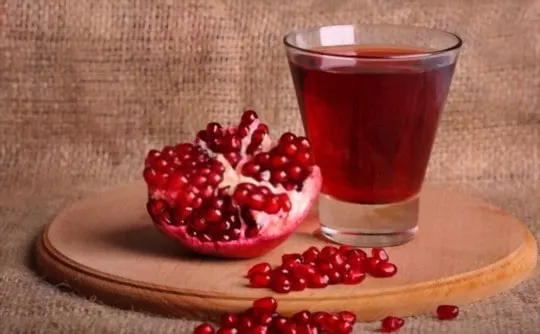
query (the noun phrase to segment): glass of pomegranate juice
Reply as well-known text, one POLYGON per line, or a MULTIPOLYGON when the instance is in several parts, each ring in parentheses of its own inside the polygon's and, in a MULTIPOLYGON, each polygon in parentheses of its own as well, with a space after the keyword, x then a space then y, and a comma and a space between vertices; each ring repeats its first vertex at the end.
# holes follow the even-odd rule
POLYGON ((441 112, 445 103, 462 43, 462 39, 454 34, 433 29, 391 25, 337 25, 291 32, 284 37, 285 48, 306 134, 311 142, 315 161, 320 167, 323 178, 322 192, 319 199, 319 212, 322 234, 335 242, 364 247, 389 246, 405 243, 413 238, 418 230, 419 197, 430 156, 441 112))

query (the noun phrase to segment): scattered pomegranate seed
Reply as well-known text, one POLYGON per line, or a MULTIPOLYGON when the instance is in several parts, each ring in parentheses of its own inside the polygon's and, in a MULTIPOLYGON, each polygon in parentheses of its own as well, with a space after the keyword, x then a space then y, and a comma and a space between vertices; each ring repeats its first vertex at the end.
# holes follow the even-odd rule
POLYGON ((442 305, 438 306, 436 311, 437 315, 438 320, 452 320, 456 318, 459 314, 459 309, 457 306, 451 305, 442 305))
POLYGON ((292 321, 293 321, 297 324, 309 324, 311 320, 311 313, 308 311, 306 310, 295 313, 292 317, 292 321))
POLYGON ((394 276, 397 272, 397 268, 394 264, 386 262, 378 264, 374 269, 373 268, 370 272, 370 273, 373 277, 384 278, 390 277, 394 276))
POLYGON ((215 332, 214 328, 209 324, 207 323, 203 323, 195 328, 193 333, 196 334, 214 334, 215 332))
POLYGON ((353 326, 351 323, 341 320, 337 322, 337 323, 335 326, 335 331, 340 334, 347 334, 352 332, 353 326))
POLYGON ((265 262, 261 263, 259 263, 251 267, 248 272, 247 275, 249 277, 256 273, 268 273, 270 272, 272 268, 270 264, 265 262))
POLYGON ((381 323, 381 332, 393 332, 399 330, 404 324, 405 323, 403 319, 398 317, 389 316, 389 317, 384 318, 381 323))
POLYGON ((238 321, 238 317, 236 314, 232 313, 226 313, 221 316, 221 320, 220 323, 221 327, 232 328, 233 328, 237 325, 238 321))
POLYGON ((277 302, 274 298, 270 297, 266 297, 255 300, 252 305, 255 308, 261 309, 267 312, 272 313, 276 311, 277 307, 277 302))
POLYGON ((356 322, 356 316, 354 313, 347 311, 341 311, 343 312, 339 312, 338 314, 341 319, 342 320, 350 323, 353 324, 356 322))
POLYGON ((279 293, 287 293, 291 291, 291 282, 288 276, 281 273, 278 273, 272 277, 271 286, 272 290, 279 293))
POLYGON ((371 251, 371 256, 374 258, 378 259, 380 263, 388 262, 389 258, 385 250, 381 248, 373 248, 371 251))
POLYGON ((271 282, 271 277, 269 274, 261 273, 256 273, 251 276, 250 277, 250 283, 251 287, 256 288, 265 288, 269 286, 271 282))

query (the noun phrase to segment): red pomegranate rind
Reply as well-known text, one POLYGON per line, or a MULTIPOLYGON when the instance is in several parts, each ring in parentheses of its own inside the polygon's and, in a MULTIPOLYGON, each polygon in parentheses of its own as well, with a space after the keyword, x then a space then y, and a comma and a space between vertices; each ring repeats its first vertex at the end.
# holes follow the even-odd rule
POLYGON ((237 126, 223 127, 217 123, 209 123, 204 130, 198 131, 195 143, 182 143, 175 146, 166 146, 161 151, 151 150, 146 157, 143 176, 147 184, 149 197, 147 209, 157 228, 166 236, 180 243, 186 248, 197 253, 223 257, 240 258, 257 257, 271 250, 286 240, 307 215, 321 188, 321 177, 319 168, 313 163, 309 141, 305 138, 286 133, 273 142, 268 133, 268 127, 259 121, 255 112, 246 110, 237 126))

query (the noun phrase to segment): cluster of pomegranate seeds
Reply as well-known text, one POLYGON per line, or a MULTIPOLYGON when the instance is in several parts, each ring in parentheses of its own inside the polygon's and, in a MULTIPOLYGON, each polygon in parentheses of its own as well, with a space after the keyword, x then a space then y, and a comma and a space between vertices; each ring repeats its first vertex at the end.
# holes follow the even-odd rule
POLYGON ((356 319, 355 314, 347 311, 343 311, 335 314, 324 312, 316 312, 312 313, 306 310, 300 311, 294 314, 290 317, 285 317, 277 312, 278 303, 273 297, 265 297, 254 301, 251 308, 239 313, 226 313, 221 316, 221 321, 217 330, 211 325, 207 323, 203 323, 195 328, 194 334, 242 334, 246 333, 253 334, 314 334, 319 333, 346 334, 352 332, 356 319))
POLYGON ((387 253, 381 248, 373 248, 369 257, 363 250, 344 246, 338 248, 333 246, 326 246, 319 250, 317 247, 310 247, 301 254, 294 253, 282 255, 282 264, 274 268, 267 262, 259 263, 250 268, 247 274, 251 288, 268 288, 279 293, 287 293, 291 291, 301 291, 307 288, 318 289, 334 284, 343 284, 352 285, 361 283, 367 275, 380 278, 394 276, 397 272, 397 267, 389 261, 387 253))
MULTIPOLYGON (((161 150, 150 150, 147 155, 143 175, 149 194, 147 209, 152 219, 168 233, 177 235, 191 246, 198 244, 183 237, 184 233, 202 243, 224 242, 234 245, 237 240, 252 239, 258 236, 262 228, 270 221, 293 225, 297 225, 303 214, 309 210, 310 204, 317 194, 320 182, 319 170, 313 175, 315 166, 311 154, 311 149, 308 139, 287 132, 274 142, 270 139, 268 126, 260 122, 256 113, 249 109, 242 114, 239 125, 224 127, 215 122, 208 123, 205 129, 198 132, 194 143, 181 143, 174 146, 166 146, 161 150), (289 223, 287 216, 295 204, 291 200, 291 193, 301 193, 308 179, 312 182, 302 202, 289 223), (257 218, 260 212, 276 218, 257 218)), ((222 251, 211 245, 202 248, 206 254, 242 256, 242 243, 237 250, 222 251)), ((280 229, 273 227, 272 232, 278 240, 280 229)), ((283 234, 290 233, 292 227, 283 228, 283 234)), ((254 247, 248 257, 257 254, 254 247)))
POLYGON ((436 311, 438 320, 451 320, 455 319, 458 315, 459 313, 459 309, 457 306, 451 305, 439 305, 436 311))
POLYGON ((255 155, 254 159, 242 166, 242 174, 246 176, 252 177, 259 181, 263 180, 268 181, 274 186, 282 185, 287 190, 301 190, 303 182, 311 172, 311 167, 313 164, 310 142, 304 137, 298 137, 295 135, 287 132, 282 135, 279 140, 279 145, 267 152, 262 152, 255 155))

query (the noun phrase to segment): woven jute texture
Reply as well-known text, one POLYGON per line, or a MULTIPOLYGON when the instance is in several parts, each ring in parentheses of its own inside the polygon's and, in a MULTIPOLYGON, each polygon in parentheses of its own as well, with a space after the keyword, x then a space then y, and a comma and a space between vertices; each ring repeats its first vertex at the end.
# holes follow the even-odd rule
MULTIPOLYGON (((32 269, 30 252, 36 236, 62 206, 105 187, 125 183, 140 177, 142 157, 148 148, 189 138, 210 119, 226 123, 237 118, 244 107, 253 107, 276 130, 302 131, 295 97, 281 43, 281 36, 290 29, 321 24, 361 23, 401 23, 449 29, 466 40, 436 141, 427 180, 471 193, 505 209, 524 221, 539 238, 540 226, 540 0, 453 1, 447 0, 376 1, 346 0, 251 0, 75 0, 6 0, 0 13, 0 333, 189 333, 193 322, 119 310, 63 292, 42 280, 32 269)), ((540 325, 540 278, 538 274, 518 287, 497 297, 462 308, 462 316, 454 322, 438 322, 428 315, 409 319, 403 333, 537 333, 540 325)), ((377 324, 359 324, 355 333, 373 332, 377 324)))

